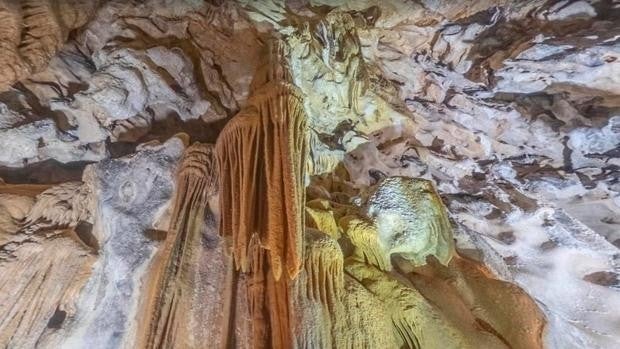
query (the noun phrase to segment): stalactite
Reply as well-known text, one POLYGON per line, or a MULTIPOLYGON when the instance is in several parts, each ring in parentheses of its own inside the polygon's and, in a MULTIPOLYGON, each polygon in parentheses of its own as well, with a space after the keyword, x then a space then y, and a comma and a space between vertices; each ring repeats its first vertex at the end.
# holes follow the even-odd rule
POLYGON ((340 91, 340 102, 350 108, 356 113, 361 114, 362 111, 359 102, 360 98, 365 94, 368 84, 368 80, 363 58, 361 52, 361 45, 355 31, 355 22, 351 15, 345 12, 333 11, 328 14, 316 27, 315 34, 316 39, 313 45, 317 51, 319 51, 325 64, 333 72, 334 80, 341 81, 346 81, 345 86, 346 88, 340 91))
POLYGON ((328 306, 332 306, 341 296, 344 288, 343 259, 342 251, 339 245, 335 240, 324 233, 313 229, 306 229, 306 241, 305 270, 308 278, 307 283, 308 298, 318 301, 328 306))
MULTIPOLYGON (((45 219, 38 220, 32 226, 49 228, 53 233, 28 235, 28 229, 22 229, 22 224, 35 203, 36 192, 41 193, 42 188, 28 185, 0 184, 4 193, 0 193, 0 275, 4 278, 0 285, 0 346, 7 348, 30 348, 39 347, 49 328, 58 326, 57 321, 50 320, 54 314, 63 314, 71 316, 74 312, 75 301, 90 273, 95 256, 68 237, 73 233, 71 229, 66 229, 67 224, 56 225, 45 219), (11 194, 5 192, 16 192, 11 194)), ((59 208, 58 195, 53 195, 49 190, 45 196, 49 205, 42 205, 51 210, 43 210, 48 214, 59 209, 70 210, 70 202, 59 208)), ((70 197, 75 187, 65 190, 58 187, 53 188, 65 198, 70 197)), ((77 187, 81 188, 81 183, 76 181, 77 187)))
MULTIPOLYGON (((218 189, 218 170, 217 163, 214 152, 214 145, 208 144, 194 143, 192 146, 188 147, 181 162, 178 175, 179 179, 179 186, 183 186, 189 191, 195 191, 199 188, 204 191, 203 196, 208 197, 216 194, 218 189)), ((200 200, 204 198, 201 195, 200 200)))
POLYGON ((285 277, 276 280, 267 262, 267 251, 259 243, 258 235, 254 235, 248 246, 250 260, 248 273, 249 277, 247 291, 252 323, 252 348, 290 348, 294 340, 293 330, 296 320, 292 306, 289 281, 285 277))
POLYGON ((309 161, 306 162, 306 171, 309 176, 319 175, 335 171, 341 160, 341 154, 331 152, 330 147, 323 143, 316 130, 309 128, 308 133, 308 140, 309 156, 308 154, 309 161))
POLYGON ((2 234, 10 234, 19 230, 21 221, 27 217, 27 215, 34 203, 34 198, 12 194, 4 194, 0 193, 0 244, 2 241, 2 234))
POLYGON ((146 331, 147 335, 144 346, 148 348, 169 348, 174 346, 177 328, 183 324, 178 319, 184 316, 182 307, 183 297, 188 297, 183 293, 187 287, 186 274, 192 249, 197 247, 196 241, 200 241, 202 222, 209 197, 217 193, 217 165, 213 152, 213 145, 196 143, 186 149, 184 156, 181 161, 177 175, 177 192, 171 217, 170 227, 166 242, 160 254, 161 267, 155 286, 154 297, 147 311, 151 313, 149 317, 153 321, 146 331))
POLYGON ((269 320, 268 315, 265 311, 266 307, 266 276, 264 262, 265 260, 264 255, 265 251, 261 247, 256 234, 250 240, 248 247, 248 257, 251 261, 249 270, 247 271, 249 275, 247 283, 247 292, 249 312, 251 317, 251 330, 253 347, 258 348, 265 348, 269 347, 267 342, 269 338, 269 320))
POLYGON ((247 272, 249 262, 248 245, 259 224, 259 215, 263 213, 262 207, 259 196, 262 192, 258 182, 264 181, 263 174, 259 169, 258 164, 260 156, 256 150, 261 148, 262 144, 259 136, 257 118, 247 111, 243 111, 230 121, 218 139, 217 146, 217 155, 220 166, 220 205, 221 213, 220 230, 223 236, 232 236, 233 252, 235 263, 243 272, 247 272))
POLYGON ((0 84, 0 92, 11 84, 27 74, 27 70, 19 54, 18 46, 20 42, 21 32, 21 11, 18 3, 8 0, 0 1, 0 53, 0 74, 3 80, 0 84))
POLYGON ((21 0, 21 7, 23 23, 22 39, 19 48, 19 52, 25 63, 32 72, 36 71, 45 65, 52 57, 64 42, 63 28, 61 27, 53 8, 54 4, 46 0, 21 0))
POLYGON ((341 233, 340 229, 337 225, 333 210, 323 209, 319 209, 312 207, 306 206, 306 221, 307 226, 316 229, 325 233, 335 239, 340 238, 341 233))

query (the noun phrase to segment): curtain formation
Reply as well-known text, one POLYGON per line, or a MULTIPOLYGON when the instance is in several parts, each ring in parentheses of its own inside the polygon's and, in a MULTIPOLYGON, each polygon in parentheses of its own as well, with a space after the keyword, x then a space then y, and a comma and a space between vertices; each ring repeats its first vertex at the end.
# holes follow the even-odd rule
POLYGON ((221 214, 220 231, 222 235, 232 237, 232 251, 237 268, 249 275, 248 286, 248 298, 252 323, 254 343, 256 347, 291 348, 294 319, 289 295, 291 282, 296 278, 303 265, 304 189, 306 146, 306 118, 300 93, 291 83, 282 47, 278 42, 270 47, 268 63, 258 73, 252 85, 252 95, 248 102, 248 106, 230 121, 219 136, 216 147, 220 170, 220 200, 221 214))
POLYGON ((229 122, 218 139, 217 154, 220 166, 222 192, 220 197, 222 212, 221 233, 225 236, 232 236, 235 262, 242 271, 248 271, 248 248, 253 234, 258 236, 261 248, 265 248, 275 280, 279 279, 284 271, 290 279, 294 279, 301 267, 302 253, 301 232, 304 225, 302 211, 304 200, 303 183, 306 145, 305 140, 305 115, 302 104, 302 99, 295 87, 285 81, 274 80, 255 91, 249 102, 249 106, 229 122))
POLYGON ((153 292, 149 293, 151 304, 147 309, 148 313, 146 318, 150 320, 150 325, 143 331, 146 335, 143 346, 147 348, 171 348, 180 337, 177 333, 183 325, 183 320, 186 303, 191 303, 190 294, 185 294, 188 284, 193 250, 199 247, 204 219, 209 197, 217 193, 218 178, 217 164, 214 154, 213 145, 196 143, 186 149, 177 173, 177 193, 175 199, 166 241, 158 257, 159 262, 155 269, 156 273, 153 292))

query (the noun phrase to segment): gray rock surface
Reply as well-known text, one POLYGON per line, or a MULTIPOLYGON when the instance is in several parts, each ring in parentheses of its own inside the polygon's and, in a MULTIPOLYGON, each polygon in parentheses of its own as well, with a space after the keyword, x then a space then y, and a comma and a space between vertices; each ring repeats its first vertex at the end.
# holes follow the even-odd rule
POLYGON ((133 155, 123 158, 105 160, 86 168, 85 180, 94 188, 97 198, 97 210, 93 230, 100 246, 98 260, 76 306, 69 333, 55 333, 43 342, 48 347, 81 347, 104 348, 131 347, 133 339, 132 330, 137 324, 134 320, 140 296, 140 289, 151 258, 158 245, 147 236, 147 231, 157 227, 157 221, 170 201, 174 186, 175 165, 182 154, 184 146, 180 139, 174 138, 161 145, 145 146, 133 155))

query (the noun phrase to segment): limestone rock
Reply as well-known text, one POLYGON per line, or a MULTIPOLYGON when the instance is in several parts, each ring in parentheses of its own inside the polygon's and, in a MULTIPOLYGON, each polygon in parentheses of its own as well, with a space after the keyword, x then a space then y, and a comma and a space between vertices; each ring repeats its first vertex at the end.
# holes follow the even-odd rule
POLYGON ((619 348, 618 288, 620 235, 620 47, 620 6, 614 1, 577 0, 543 1, 354 0, 167 1, 0 0, 0 346, 15 348, 100 347, 381 348, 426 347, 619 348))
POLYGON ((427 256, 435 256, 441 263, 448 264, 453 253, 452 229, 446 211, 431 182, 424 180, 409 179, 400 177, 390 177, 379 183, 376 189, 370 196, 367 203, 367 215, 371 217, 376 227, 381 246, 386 249, 385 253, 389 255, 396 253, 418 265, 425 265, 427 256))

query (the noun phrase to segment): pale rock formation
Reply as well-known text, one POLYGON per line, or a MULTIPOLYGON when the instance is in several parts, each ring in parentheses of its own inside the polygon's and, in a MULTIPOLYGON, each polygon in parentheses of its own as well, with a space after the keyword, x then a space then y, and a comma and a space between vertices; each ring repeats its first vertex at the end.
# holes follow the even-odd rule
POLYGON ((46 190, 36 197, 36 201, 24 219, 25 230, 31 232, 35 232, 42 229, 51 228, 56 228, 75 227, 81 222, 92 222, 95 209, 92 190, 86 183, 78 182, 67 182, 46 190))
POLYGON ((619 287, 620 208, 619 45, 620 6, 615 1, 397 0, 79 1, 0 1, 0 346, 15 348, 99 347, 216 348, 443 348, 450 347, 527 348, 614 348, 620 346, 619 287), (280 45, 263 59, 275 39, 280 45))
POLYGON ((380 246, 386 246, 385 254, 389 255, 397 253, 404 258, 411 260, 415 265, 424 265, 428 256, 435 256, 442 264, 448 264, 453 253, 452 229, 448 220, 447 212, 443 208, 442 203, 431 182, 424 180, 419 180, 396 177, 386 179, 379 183, 376 189, 370 196, 367 203, 367 215, 372 218, 381 242, 380 246))

